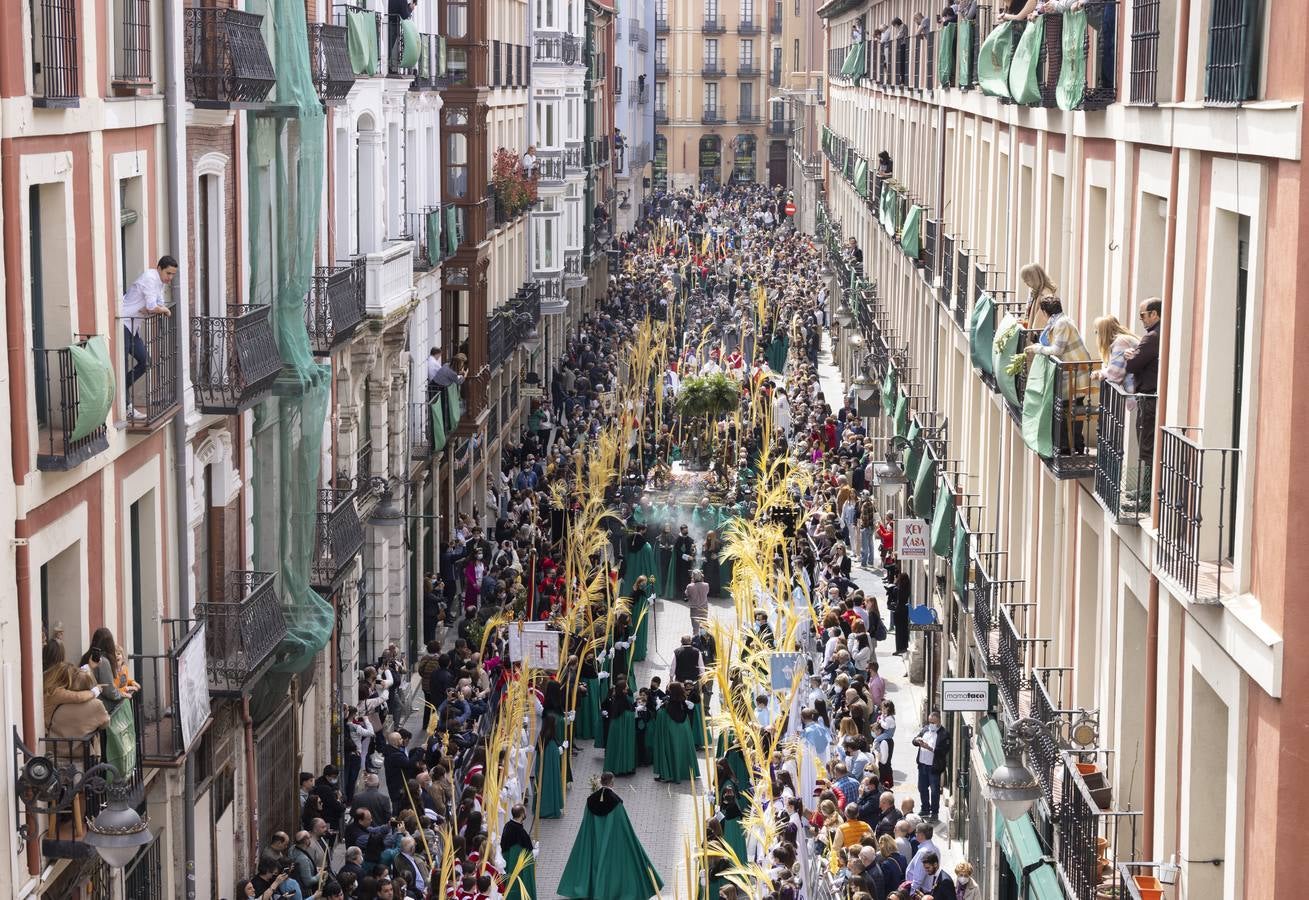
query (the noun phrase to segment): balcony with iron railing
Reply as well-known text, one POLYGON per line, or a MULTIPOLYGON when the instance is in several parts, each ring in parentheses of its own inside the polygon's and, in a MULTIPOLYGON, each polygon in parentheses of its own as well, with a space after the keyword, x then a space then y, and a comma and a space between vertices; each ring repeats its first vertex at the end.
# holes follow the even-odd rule
POLYGON ((274 334, 268 306, 229 305, 226 316, 193 316, 191 322, 191 357, 192 379, 197 405, 201 412, 215 414, 235 414, 249 408, 266 396, 283 365, 274 334))
POLYGON ((357 512, 354 489, 323 488, 319 490, 319 500, 315 539, 315 553, 311 573, 311 586, 325 594, 330 594, 346 574, 350 564, 363 546, 364 532, 357 512))
POLYGON ((318 266, 311 278, 310 288, 306 295, 305 320, 311 348, 315 355, 326 356, 351 337, 364 317, 364 281, 362 268, 358 263, 344 266, 318 266))
POLYGON ((1238 507, 1241 452, 1237 447, 1206 444, 1200 427, 1166 426, 1159 433, 1158 446, 1160 467, 1157 570, 1162 580, 1193 603, 1217 604, 1240 593, 1234 566, 1238 545, 1238 507))
POLYGON ((669 73, 669 67, 667 59, 656 59, 654 65, 655 74, 657 77, 662 76, 667 76, 669 73))
POLYGON ((562 152, 562 156, 566 173, 581 174, 586 165, 586 154, 584 148, 581 144, 574 144, 570 145, 566 143, 562 152))
POLYGON ((115 92, 121 94, 133 94, 143 89, 147 89, 153 84, 151 21, 151 0, 118 0, 113 6, 114 58, 112 85, 115 92))
POLYGON ((761 71, 758 65, 752 60, 738 62, 736 72, 737 78, 754 78, 759 77, 761 71))
POLYGON ((705 34, 724 34, 726 30, 723 18, 717 15, 707 15, 704 17, 701 31, 705 34))
POLYGON ((706 78, 723 78, 726 74, 722 63, 717 60, 706 60, 702 66, 702 76, 706 78))
POLYGON ((204 723, 188 716, 180 706, 188 699, 181 693, 179 679, 184 658, 189 664, 194 659, 203 664, 206 639, 203 623, 191 620, 165 620, 167 643, 160 654, 133 654, 130 661, 135 680, 142 686, 132 701, 137 721, 137 749, 143 765, 155 767, 172 767, 180 764, 185 755, 188 740, 193 740, 204 723))
POLYGON ((669 117, 667 109, 656 108, 654 112, 654 120, 656 125, 667 125, 669 121, 669 117))
POLYGON ((69 108, 79 106, 81 90, 81 53, 78 37, 79 3, 75 0, 29 0, 31 12, 31 38, 33 85, 33 106, 50 108, 69 108))
POLYGON ((761 117, 759 109, 755 107, 742 105, 738 109, 737 121, 742 124, 757 124, 761 121, 761 117))
POLYGON ((429 271, 439 265, 441 258, 441 230, 443 226, 443 212, 440 206, 429 206, 419 211, 403 213, 404 224, 399 238, 414 242, 413 259, 413 268, 415 272, 429 271))
POLYGON ((1109 770, 1114 754, 1105 748, 1060 752, 1060 779, 1057 793, 1053 801, 1054 847, 1057 864, 1070 900, 1097 900, 1104 897, 1102 887, 1113 882, 1117 864, 1135 859, 1141 847, 1143 812, 1122 808, 1115 801, 1109 770))
POLYGON ((570 34, 539 36, 535 38, 534 49, 534 61, 542 63, 572 65, 578 63, 580 44, 576 37, 570 34))
POLYGON ((319 22, 309 22, 308 27, 309 56, 311 73, 319 99, 326 106, 335 106, 343 103, 355 83, 355 74, 350 60, 347 42, 347 31, 344 26, 319 22))
POLYGON ((206 645, 209 686, 213 694, 238 696, 249 691, 272 663, 275 650, 288 631, 272 573, 236 571, 228 573, 221 601, 197 603, 197 614, 206 623, 206 645))
POLYGON ((1136 0, 1131 4, 1129 81, 1129 103, 1152 106, 1158 101, 1158 62, 1161 27, 1161 0, 1136 0))
POLYGON ((419 56, 417 62, 409 69, 412 79, 409 90, 416 92, 442 90, 448 87, 449 68, 448 61, 447 36, 433 33, 420 33, 418 37, 419 43, 419 56))
POLYGON ((790 135, 794 127, 792 120, 782 119, 771 119, 768 123, 768 132, 769 136, 785 137, 790 135))
POLYGON ((773 14, 770 18, 769 27, 770 34, 775 35, 781 35, 783 30, 783 20, 780 8, 775 8, 773 14))
POLYGON ((276 76, 262 32, 263 15, 227 8, 189 7, 183 10, 183 43, 186 99, 199 108, 226 109, 254 108, 263 104, 275 83, 276 76))
POLYGON ((724 115, 721 110, 714 108, 707 108, 702 111, 701 122, 706 125, 722 125, 725 121, 724 115))
POLYGON ((742 19, 738 22, 737 33, 744 36, 752 36, 761 34, 761 26, 759 22, 752 17, 742 19))
POLYGON ((39 348, 34 349, 34 370, 37 423, 37 468, 46 471, 60 471, 74 468, 108 448, 106 423, 113 401, 112 393, 114 381, 110 368, 96 361, 90 337, 83 336, 70 347, 53 349, 39 348))
POLYGON ((668 34, 670 31, 670 24, 666 15, 656 15, 655 24, 655 28, 656 34, 668 34))
POLYGON ((1155 440, 1155 415, 1157 394, 1127 393, 1121 385, 1105 381, 1100 384, 1095 463, 1095 494, 1101 505, 1121 524, 1135 523, 1150 514, 1150 488, 1155 440))
POLYGON ((1051 426, 1051 455, 1041 457, 1047 468, 1059 479, 1093 478, 1095 474, 1095 457, 1096 439, 1094 433, 1098 418, 1098 407, 1092 405, 1091 400, 1093 387, 1092 374, 1101 368, 1100 360, 1068 361, 1053 358, 1054 392, 1053 416, 1051 426))
POLYGON ((174 411, 179 400, 179 379, 174 317, 175 305, 168 305, 169 314, 144 315, 139 317, 119 317, 124 343, 124 384, 126 388, 127 424, 130 429, 149 430, 174 411), (144 350, 144 361, 134 354, 134 344, 137 351, 144 350))
POLYGON ((410 458, 415 461, 426 461, 443 450, 458 425, 457 409, 461 404, 455 401, 461 391, 458 383, 438 388, 428 384, 429 400, 410 404, 410 458))

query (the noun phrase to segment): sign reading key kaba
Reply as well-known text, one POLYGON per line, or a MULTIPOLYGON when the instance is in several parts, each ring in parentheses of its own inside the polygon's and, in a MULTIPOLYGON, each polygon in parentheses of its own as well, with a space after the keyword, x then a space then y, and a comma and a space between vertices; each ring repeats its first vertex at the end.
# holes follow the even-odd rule
POLYGON ((926 520, 919 518, 904 518, 896 520, 895 536, 896 556, 901 560, 928 560, 930 539, 929 529, 926 520))

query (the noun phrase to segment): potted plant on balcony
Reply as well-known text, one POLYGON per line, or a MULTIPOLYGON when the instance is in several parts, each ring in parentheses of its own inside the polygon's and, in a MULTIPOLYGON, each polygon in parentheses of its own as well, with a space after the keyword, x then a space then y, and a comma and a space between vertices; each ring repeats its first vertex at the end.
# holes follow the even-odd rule
POLYGON ((502 148, 496 152, 492 173, 492 185, 497 201, 501 204, 507 218, 512 218, 522 213, 538 200, 536 177, 524 171, 521 156, 510 150, 502 148))

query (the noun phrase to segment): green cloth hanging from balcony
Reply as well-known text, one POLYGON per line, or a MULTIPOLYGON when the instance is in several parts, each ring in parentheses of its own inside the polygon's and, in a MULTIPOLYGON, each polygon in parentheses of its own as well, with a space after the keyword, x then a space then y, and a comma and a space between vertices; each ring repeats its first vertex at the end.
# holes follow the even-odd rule
POLYGON ((881 409, 888 412, 893 411, 898 387, 898 381, 897 374, 893 366, 889 366, 883 380, 881 391, 881 409))
POLYGON ((441 258, 441 210, 437 208, 426 211, 424 216, 425 222, 425 233, 428 261, 434 267, 441 258))
POLYGON ((1029 448, 1043 458, 1050 458, 1053 452, 1053 415, 1059 374, 1057 365, 1045 354, 1034 354, 1029 363, 1022 408, 1022 434, 1024 442, 1029 448))
POLYGON ((853 181, 854 172, 856 161, 858 157, 856 152, 851 148, 847 148, 843 168, 843 174, 848 181, 853 181))
POLYGON ((106 731, 105 761, 115 766, 122 775, 127 775, 135 771, 137 759, 137 741, 135 721, 132 709, 132 699, 128 698, 121 701, 111 715, 106 731))
POLYGON ((954 495, 947 482, 938 489, 935 507, 931 523, 931 543, 933 554, 946 559, 951 555, 954 537, 954 525, 956 516, 954 495))
POLYGON ((869 192, 868 165, 867 161, 860 156, 855 162, 853 182, 856 190, 860 195, 866 198, 869 192))
POLYGON ((442 398, 439 394, 429 403, 432 427, 432 455, 441 452, 447 441, 447 436, 444 412, 442 408, 442 398))
POLYGON ((402 42, 400 50, 399 66, 403 68, 411 68, 418 64, 420 56, 421 36, 415 23, 409 19, 400 21, 400 26, 402 42))
POLYGON ((76 378, 76 414, 72 432, 69 437, 70 442, 78 441, 104 426, 113 404, 115 385, 115 380, 106 338, 97 334, 80 344, 73 344, 68 348, 76 378))
POLYGON ((926 519, 932 513, 935 501, 936 481, 936 464, 929 453, 924 453, 914 479, 913 505, 915 517, 926 519))
POLYGON ((993 355, 994 329, 993 302, 989 294, 983 292, 978 297, 971 312, 969 329, 970 343, 970 353, 973 366, 986 375, 993 375, 995 371, 993 355))
POLYGON ((1011 406, 1019 407, 1022 399, 1018 396, 1015 376, 1006 371, 1016 353, 1022 330, 1022 323, 1014 315, 1006 314, 997 326, 996 335, 992 345, 992 367, 994 376, 1001 393, 1011 406))
POLYGON ((965 595, 967 588, 969 565, 969 553, 970 535, 964 521, 958 520, 955 524, 953 543, 952 566, 952 577, 955 593, 962 599, 965 595))
POLYGON ((1010 64, 1008 77, 1009 95, 1016 103, 1027 105, 1039 104, 1041 98, 1039 71, 1040 55, 1044 40, 1045 16, 1037 16, 1035 20, 1028 22, 1017 44, 1010 64))
POLYGON ((436 55, 437 54, 435 75, 438 77, 445 77, 448 73, 447 50, 447 37, 444 35, 439 35, 436 39, 437 48, 436 55))
POLYGON ((347 11, 346 21, 347 29, 347 47, 352 68, 356 75, 377 75, 379 54, 376 13, 353 9, 347 11))
POLYGON ((892 211, 897 201, 897 196, 893 188, 888 183, 883 183, 880 200, 879 211, 879 222, 888 235, 895 236, 895 227, 892 211))
POLYGON ((862 77, 865 73, 865 43, 861 41, 850 46, 840 71, 840 75, 853 80, 862 77))
POLYGON ((447 422, 447 433, 453 433, 458 426, 462 416, 462 408, 459 383, 453 383, 446 388, 447 408, 449 415, 447 422))
POLYGON ((940 45, 938 49, 937 66, 937 79, 940 86, 947 87, 952 84, 954 74, 955 52, 957 26, 954 22, 943 25, 940 31, 940 45))
POLYGON ((958 24, 957 47, 957 62, 956 66, 958 83, 960 87, 971 85, 973 79, 971 45, 974 38, 973 34, 975 26, 973 21, 968 19, 961 19, 958 24))
POLYGON ((921 220, 923 209, 920 205, 914 204, 910 208, 902 227, 900 243, 904 253, 912 259, 918 259, 921 252, 921 220))
POLYGON ((901 393, 896 403, 895 409, 894 422, 895 429, 894 434, 898 437, 906 437, 908 432, 909 420, 908 400, 907 396, 901 393))
POLYGON ((916 419, 911 421, 905 438, 909 445, 905 450, 902 460, 902 467, 905 474, 908 478, 912 479, 917 471, 923 454, 923 448, 921 438, 921 427, 916 419))
POLYGON ((1003 98, 1010 98, 1009 79, 1010 67, 1017 41, 1017 30, 1022 26, 1013 22, 1005 22, 996 27, 986 38, 981 45, 977 64, 979 84, 984 94, 1003 98))
POLYGON ((1085 92, 1086 78, 1086 49, 1087 13, 1083 10, 1064 12, 1062 26, 1062 62, 1056 90, 1057 105, 1063 110, 1073 110, 1081 104, 1085 92))
POLYGON ((452 204, 444 208, 443 217, 444 215, 443 235, 445 255, 452 256, 457 252, 459 242, 458 225, 458 208, 452 204))

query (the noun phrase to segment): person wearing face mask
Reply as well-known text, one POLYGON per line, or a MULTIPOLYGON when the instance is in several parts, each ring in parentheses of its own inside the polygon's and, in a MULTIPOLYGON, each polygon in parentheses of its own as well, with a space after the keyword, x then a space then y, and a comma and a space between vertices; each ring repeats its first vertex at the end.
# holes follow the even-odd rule
POLYGON ((980 888, 973 878, 973 867, 966 861, 961 861, 954 869, 955 878, 954 883, 956 900, 981 900, 981 893, 980 888))
POLYGON ((911 743, 918 749, 917 758, 918 782, 923 818, 929 822, 938 821, 941 777, 947 766, 951 751, 950 734, 940 723, 940 712, 933 711, 929 715, 927 723, 918 733, 911 743))
POLYGON ((345 804, 346 798, 340 782, 339 771, 335 765, 328 764, 324 768, 321 776, 314 782, 313 791, 322 801, 323 818, 329 827, 329 841, 334 841, 346 808, 345 804))

